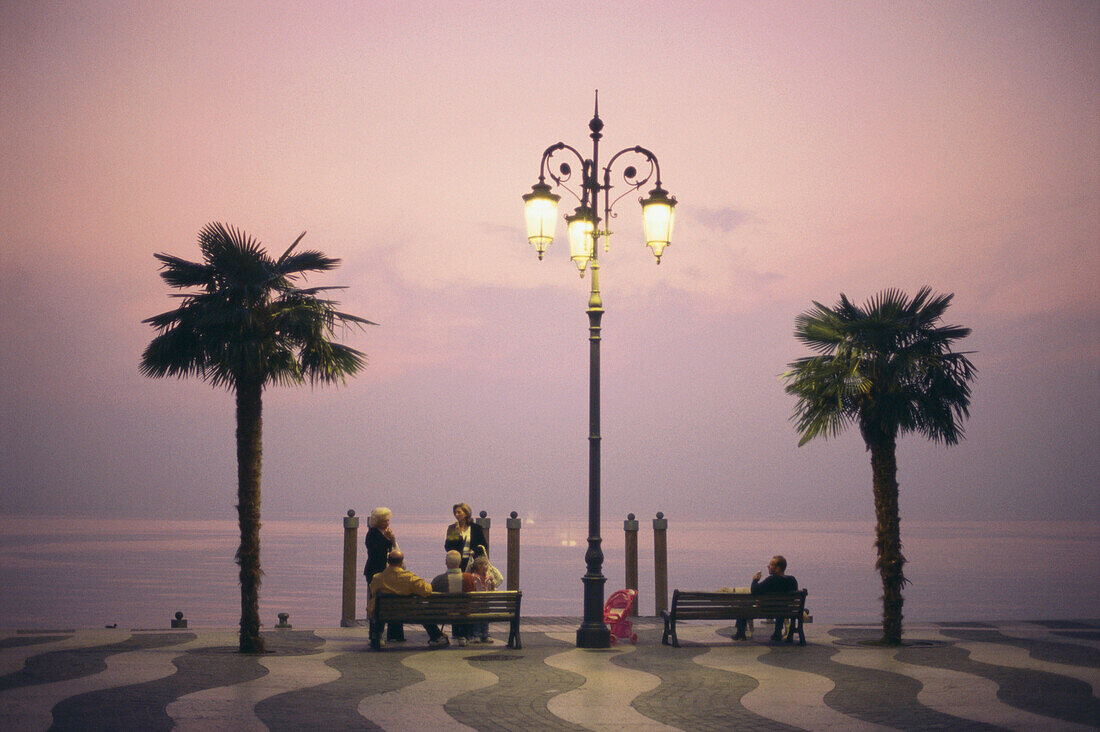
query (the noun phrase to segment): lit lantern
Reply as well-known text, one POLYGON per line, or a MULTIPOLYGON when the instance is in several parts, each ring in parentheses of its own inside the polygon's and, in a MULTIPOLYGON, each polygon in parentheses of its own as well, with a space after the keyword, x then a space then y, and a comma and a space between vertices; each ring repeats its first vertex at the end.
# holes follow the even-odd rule
POLYGON ((546 249, 554 238, 557 216, 557 204, 561 197, 550 192, 550 186, 541 182, 534 185, 532 192, 524 195, 526 223, 528 239, 535 248, 540 261, 546 249))
POLYGON ((566 216, 567 228, 572 260, 576 263, 582 277, 588 262, 593 256, 595 220, 591 209, 580 205, 571 216, 566 216))
POLYGON ((650 193, 648 198, 642 199, 644 232, 646 243, 652 250, 659 265, 664 248, 670 244, 673 225, 673 210, 677 200, 673 197, 669 197, 667 192, 658 185, 650 193))

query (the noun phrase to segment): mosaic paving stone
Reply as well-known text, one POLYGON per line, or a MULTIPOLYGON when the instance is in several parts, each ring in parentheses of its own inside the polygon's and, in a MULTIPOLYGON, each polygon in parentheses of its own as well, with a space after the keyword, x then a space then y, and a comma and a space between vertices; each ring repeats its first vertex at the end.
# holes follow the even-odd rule
POLYGON ((547 665, 545 659, 570 648, 565 642, 544 636, 538 640, 525 634, 522 649, 516 650, 498 646, 476 646, 478 653, 465 659, 471 666, 496 674, 499 680, 492 686, 451 699, 445 706, 446 711, 459 722, 476 729, 497 732, 510 732, 514 730, 582 730, 586 728, 571 724, 552 714, 547 707, 549 700, 560 694, 579 688, 586 681, 582 676, 547 665))
POLYGON ((698 658, 711 651, 710 646, 720 644, 723 650, 730 650, 731 641, 715 632, 693 627, 678 628, 679 649, 660 644, 661 630, 642 633, 635 652, 614 658, 614 665, 654 674, 662 680, 658 687, 637 697, 632 705, 646 716, 673 727, 695 730, 727 730, 732 729, 789 730, 793 728, 762 716, 745 708, 741 702, 742 697, 756 688, 759 683, 749 675, 700 665, 698 658))
MULTIPOLYGON (((841 649, 820 645, 803 647, 804 653, 770 654, 761 661, 778 667, 815 673, 825 676, 834 683, 835 688, 826 694, 824 700, 833 709, 860 720, 901 729, 993 730, 997 727, 950 715, 930 708, 920 702, 918 696, 922 687, 920 682, 903 674, 837 662, 836 658, 841 649)), ((840 628, 830 631, 833 636, 857 640, 873 640, 881 636, 878 630, 840 628)), ((883 649, 871 647, 864 650, 854 650, 850 653, 880 654, 883 649)))
POLYGON ((193 634, 182 638, 180 634, 162 633, 158 634, 139 634, 113 644, 66 650, 59 650, 27 658, 23 669, 0 677, 0 691, 24 686, 53 683, 88 676, 106 670, 105 660, 108 656, 129 651, 172 645, 194 639, 193 634))
POLYGON ((72 637, 71 633, 64 635, 34 635, 12 636, 0 639, 0 649, 9 648, 49 643, 52 643, 72 637))
POLYGON ((304 689, 282 693, 264 700, 257 705, 256 716, 274 732, 285 730, 358 730, 381 729, 363 716, 357 711, 361 700, 370 696, 398 690, 424 680, 422 674, 402 664, 403 660, 416 651, 379 653, 369 651, 369 644, 364 636, 361 650, 337 655, 324 662, 339 673, 340 677, 333 681, 304 689))
POLYGON ((975 673, 991 678, 999 685, 998 698, 1006 703, 1032 713, 1079 724, 1100 726, 1100 702, 1095 695, 1100 676, 1091 665, 1082 669, 1074 668, 1079 665, 1055 661, 1059 649, 1066 650, 1069 656, 1079 661, 1083 658, 1078 652, 1092 650, 1069 644, 1036 642, 1032 644, 1025 640, 1009 637, 995 631, 943 630, 945 636, 968 642, 962 645, 968 652, 975 673), (1066 672, 1083 676, 1086 680, 1051 672, 1050 668, 1057 668, 1060 664, 1066 672))

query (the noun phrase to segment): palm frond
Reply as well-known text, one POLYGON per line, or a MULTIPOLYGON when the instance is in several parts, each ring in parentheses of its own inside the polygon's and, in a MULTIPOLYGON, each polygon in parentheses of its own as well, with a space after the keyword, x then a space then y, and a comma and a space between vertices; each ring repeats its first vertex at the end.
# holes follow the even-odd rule
POLYGON ((192 332, 184 329, 169 330, 154 338, 143 351, 139 369, 144 376, 157 378, 197 376, 205 379, 208 371, 208 360, 200 339, 192 332))
MULTIPOLYGON (((897 319, 909 308, 909 301, 904 292, 896 288, 889 288, 873 295, 862 312, 867 319, 897 319)), ((918 294, 918 299, 925 290, 922 289, 918 294)))
POLYGON ((312 296, 327 291, 348 289, 347 286, 314 286, 316 287, 302 288, 293 288, 293 293, 303 296, 312 296))
POLYGON ((795 336, 819 355, 793 361, 786 375, 786 391, 799 399, 792 417, 804 443, 818 436, 831 437, 857 420, 866 439, 892 438, 910 431, 953 445, 963 434, 961 423, 968 416, 970 386, 977 371, 964 353, 952 353, 951 344, 971 334, 970 328, 938 325, 954 296, 947 294, 936 295, 926 286, 910 299, 899 288, 880 291, 860 307, 842 294, 832 309, 814 301, 814 307, 795 318, 795 336))
POLYGON ((335 268, 341 263, 341 259, 329 257, 321 252, 312 250, 306 250, 290 256, 285 256, 279 263, 277 269, 282 276, 291 277, 311 272, 329 271, 335 268))
POLYGON ((294 250, 304 237, 307 232, 303 230, 295 240, 284 252, 278 259, 276 262, 276 267, 281 266, 290 253, 294 250))
POLYGON ((342 344, 329 342, 322 343, 317 342, 302 351, 301 360, 303 371, 312 383, 344 383, 347 376, 356 374, 366 366, 366 356, 361 351, 342 344))
POLYGON ((344 325, 356 325, 361 327, 367 325, 378 325, 378 323, 347 313, 340 311, 334 311, 333 315, 336 321, 344 325))
POLYGON ((843 325, 836 313, 820 303, 815 301, 812 309, 803 313, 796 317, 794 334, 798 340, 819 353, 832 353, 843 340, 843 325))
POLYGON ((165 312, 142 320, 142 323, 151 325, 155 329, 159 331, 163 331, 174 326, 181 319, 182 314, 179 308, 174 310, 165 312))
POLYGON ((175 288, 200 287, 205 286, 210 282, 213 275, 213 269, 207 264, 193 262, 166 254, 158 253, 153 256, 162 262, 160 275, 169 286, 175 288))

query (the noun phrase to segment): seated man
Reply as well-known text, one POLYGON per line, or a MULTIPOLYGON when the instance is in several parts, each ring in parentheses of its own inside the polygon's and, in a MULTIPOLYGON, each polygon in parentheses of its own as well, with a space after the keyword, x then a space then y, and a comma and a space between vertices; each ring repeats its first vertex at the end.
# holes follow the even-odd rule
MULTIPOLYGON (((461 570, 461 553, 456 550, 447 551, 445 561, 447 569, 445 573, 436 576, 431 583, 431 587, 434 592, 445 593, 460 593, 473 591, 475 587, 473 576, 461 570)), ((452 629, 452 634, 456 639, 459 646, 466 646, 473 630, 469 624, 453 624, 452 629)))
MULTIPOLYGON (((774 594, 798 591, 798 584, 796 578, 785 574, 787 563, 783 555, 777 555, 772 557, 767 566, 770 575, 761 582, 762 573, 758 570, 753 577, 750 590, 752 594, 774 594)), ((746 619, 737 619, 734 640, 746 640, 745 632, 747 623, 746 619)), ((782 620, 776 620, 775 629, 770 640, 777 641, 782 640, 782 632, 783 624, 782 620)))
MULTIPOLYGON (((373 618, 375 600, 378 593, 427 596, 432 593, 431 585, 425 580, 403 568, 403 554, 398 550, 393 550, 387 556, 387 563, 385 569, 373 577, 369 585, 368 614, 371 618, 370 641, 372 650, 380 650, 381 623, 376 624, 373 618)), ((449 638, 434 624, 423 624, 429 636, 429 645, 433 647, 445 647, 449 645, 449 638)))

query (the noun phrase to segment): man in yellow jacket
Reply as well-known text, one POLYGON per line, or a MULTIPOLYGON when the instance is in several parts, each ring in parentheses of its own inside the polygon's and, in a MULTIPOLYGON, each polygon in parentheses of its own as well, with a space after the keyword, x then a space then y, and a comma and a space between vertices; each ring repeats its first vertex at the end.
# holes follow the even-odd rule
MULTIPOLYGON (((375 600, 377 593, 427 596, 432 593, 431 583, 403 568, 404 554, 398 550, 392 550, 387 557, 387 564, 384 570, 373 577, 369 585, 368 615, 370 616, 370 644, 372 649, 381 650, 381 624, 376 624, 373 617, 375 600)), ((423 624, 429 636, 429 645, 433 647, 445 647, 449 645, 449 638, 434 624, 423 624)))

